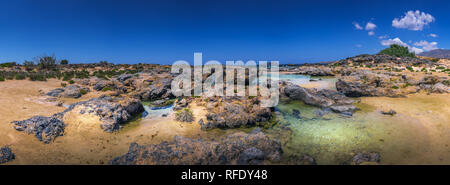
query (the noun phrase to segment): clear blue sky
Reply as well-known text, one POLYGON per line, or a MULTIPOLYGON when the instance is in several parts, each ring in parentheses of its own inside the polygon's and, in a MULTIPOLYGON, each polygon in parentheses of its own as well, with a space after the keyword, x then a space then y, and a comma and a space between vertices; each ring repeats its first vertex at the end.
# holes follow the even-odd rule
POLYGON ((203 52, 204 60, 214 59, 219 61, 232 60, 278 60, 282 63, 297 63, 336 60, 363 53, 375 53, 385 47, 381 44, 401 41, 412 48, 426 50, 437 48, 450 48, 450 1, 371 1, 367 0, 349 1, 286 1, 238 0, 182 1, 164 0, 158 1, 68 0, 0 0, 0 62, 31 60, 33 57, 45 54, 55 54, 59 59, 66 58, 72 63, 97 62, 101 60, 117 63, 136 63, 140 62, 151 63, 170 64, 177 60, 193 61, 193 52, 203 52), (414 25, 403 19, 406 12, 420 10, 418 16, 423 14, 426 19, 414 25), (401 22, 394 27, 393 22, 396 17, 401 22), (369 22, 375 24, 375 28, 371 26, 366 27, 369 22))

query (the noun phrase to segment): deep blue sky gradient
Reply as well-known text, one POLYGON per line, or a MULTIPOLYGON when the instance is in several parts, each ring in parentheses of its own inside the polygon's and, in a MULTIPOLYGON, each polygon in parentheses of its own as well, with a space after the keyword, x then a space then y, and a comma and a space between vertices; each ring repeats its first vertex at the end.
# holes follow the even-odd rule
POLYGON ((204 60, 278 60, 282 63, 298 63, 336 60, 363 53, 375 53, 385 47, 380 44, 378 36, 387 35, 391 38, 399 37, 406 42, 410 40, 414 42, 422 40, 438 42, 438 48, 450 48, 450 15, 449 11, 450 1, 371 1, 367 0, 351 1, 322 0, 304 1, 222 0, 187 0, 181 1, 167 0, 149 1, 127 0, 0 0, 0 62, 16 61, 21 62, 43 54, 55 54, 59 59, 66 58, 72 63, 88 63, 103 60, 116 63, 149 63, 170 64, 177 60, 193 61, 193 52, 203 52, 204 60), (408 10, 419 10, 433 15, 437 20, 421 31, 413 31, 395 28, 391 25, 394 18, 403 16, 408 10), (356 30, 353 25, 355 21, 363 26, 369 21, 376 23, 375 36, 369 36, 366 31, 356 30), (427 37, 431 33, 439 34, 438 38, 427 37))

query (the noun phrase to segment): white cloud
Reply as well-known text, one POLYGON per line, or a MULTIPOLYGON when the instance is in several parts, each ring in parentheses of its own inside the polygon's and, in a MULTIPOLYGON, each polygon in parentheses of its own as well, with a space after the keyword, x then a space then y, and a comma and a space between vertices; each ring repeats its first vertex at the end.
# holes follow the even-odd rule
POLYGON ((376 25, 371 22, 368 22, 366 25, 365 29, 369 31, 370 30, 374 30, 376 27, 376 25))
POLYGON ((430 51, 436 49, 438 49, 437 44, 439 43, 435 42, 430 42, 432 43, 425 41, 415 42, 414 45, 413 47, 412 47, 406 43, 401 40, 399 37, 392 39, 382 40, 381 43, 384 46, 389 46, 393 44, 396 44, 401 46, 408 47, 410 52, 415 52, 413 53, 419 54, 425 51, 430 51), (414 46, 418 46, 416 47, 414 47, 414 46))
POLYGON ((373 36, 375 33, 373 31, 369 31, 368 34, 369 36, 373 36))
POLYGON ((353 23, 353 24, 357 30, 363 30, 363 27, 358 24, 360 23, 354 22, 353 23))
POLYGON ((431 33, 427 36, 435 38, 439 36, 436 34, 431 33))
POLYGON ((396 28, 400 28, 417 31, 423 30, 423 27, 434 21, 435 19, 433 16, 424 12, 420 12, 419 10, 414 11, 408 11, 405 15, 404 17, 400 18, 401 19, 395 18, 392 22, 392 26, 396 28))
POLYGON ((419 54, 423 52, 424 52, 424 50, 419 48, 414 47, 410 47, 409 50, 410 52, 414 52, 415 54, 419 54))
POLYGON ((380 39, 385 39, 389 37, 387 35, 383 35, 378 37, 380 39))
POLYGON ((419 46, 423 48, 424 51, 429 51, 433 50, 438 49, 437 44, 439 43, 435 42, 429 42, 421 40, 422 41, 414 43, 415 46, 419 46))
POLYGON ((354 45, 358 48, 361 48, 363 46, 360 44, 354 45))
POLYGON ((395 39, 382 40, 381 43, 384 46, 389 46, 395 44, 402 46, 409 47, 409 45, 405 43, 398 38, 393 38, 395 39))

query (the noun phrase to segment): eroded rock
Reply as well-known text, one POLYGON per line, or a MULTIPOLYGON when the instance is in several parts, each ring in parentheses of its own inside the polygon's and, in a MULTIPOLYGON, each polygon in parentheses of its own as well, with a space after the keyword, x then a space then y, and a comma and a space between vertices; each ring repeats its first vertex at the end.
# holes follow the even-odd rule
POLYGON ((11 161, 15 159, 15 155, 14 154, 9 147, 5 146, 0 148, 0 164, 6 163, 11 161))
POLYGON ((344 96, 344 95, 336 91, 328 89, 319 90, 313 89, 309 89, 294 85, 291 84, 283 89, 285 95, 291 99, 296 100, 300 100, 309 105, 317 106, 323 108, 328 108, 335 112, 341 113, 350 112, 350 113, 356 111, 356 107, 353 104, 353 100, 344 96))
POLYGON ((29 134, 34 134, 36 138, 37 138, 41 141, 47 144, 55 140, 56 137, 61 136, 64 134, 65 123, 61 121, 61 117, 59 113, 49 117, 39 116, 35 116, 29 119, 21 121, 13 121, 12 124, 14 124, 14 128, 19 131, 24 131, 29 134))
POLYGON ((358 165, 375 164, 379 164, 380 160, 381 160, 381 156, 379 153, 375 152, 361 152, 363 153, 358 153, 348 161, 344 164, 354 165, 358 165))
POLYGON ((263 164, 269 161, 274 162, 279 161, 282 151, 281 146, 279 141, 271 139, 258 129, 250 134, 240 133, 236 133, 224 138, 219 141, 204 141, 200 139, 191 139, 180 136, 176 136, 173 141, 165 142, 155 145, 139 145, 135 143, 131 143, 128 153, 123 156, 113 159, 109 164, 122 165, 200 165, 223 164, 263 164))
POLYGON ((191 110, 186 108, 184 109, 179 111, 175 113, 175 118, 177 121, 186 122, 193 122, 194 120, 193 114, 191 110))

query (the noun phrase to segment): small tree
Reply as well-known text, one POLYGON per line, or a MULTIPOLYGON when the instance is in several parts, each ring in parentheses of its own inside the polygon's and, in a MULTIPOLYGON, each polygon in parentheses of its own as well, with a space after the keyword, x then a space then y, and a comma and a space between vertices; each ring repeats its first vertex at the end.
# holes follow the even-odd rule
POLYGON ((409 51, 408 47, 401 46, 396 44, 394 44, 390 46, 390 47, 383 50, 379 52, 379 54, 383 54, 400 57, 415 57, 415 54, 409 51))
POLYGON ((38 60, 37 64, 41 69, 45 69, 49 70, 55 68, 56 64, 56 60, 57 61, 55 56, 48 56, 44 55, 44 56, 38 58, 38 60))
POLYGON ((101 61, 98 63, 102 66, 107 66, 108 64, 108 62, 106 61, 101 61))
POLYGON ((29 61, 25 60, 23 63, 23 65, 27 71, 29 71, 33 70, 35 65, 33 61, 29 61))
POLYGON ((66 65, 70 62, 66 59, 62 59, 60 62, 61 65, 66 65))

